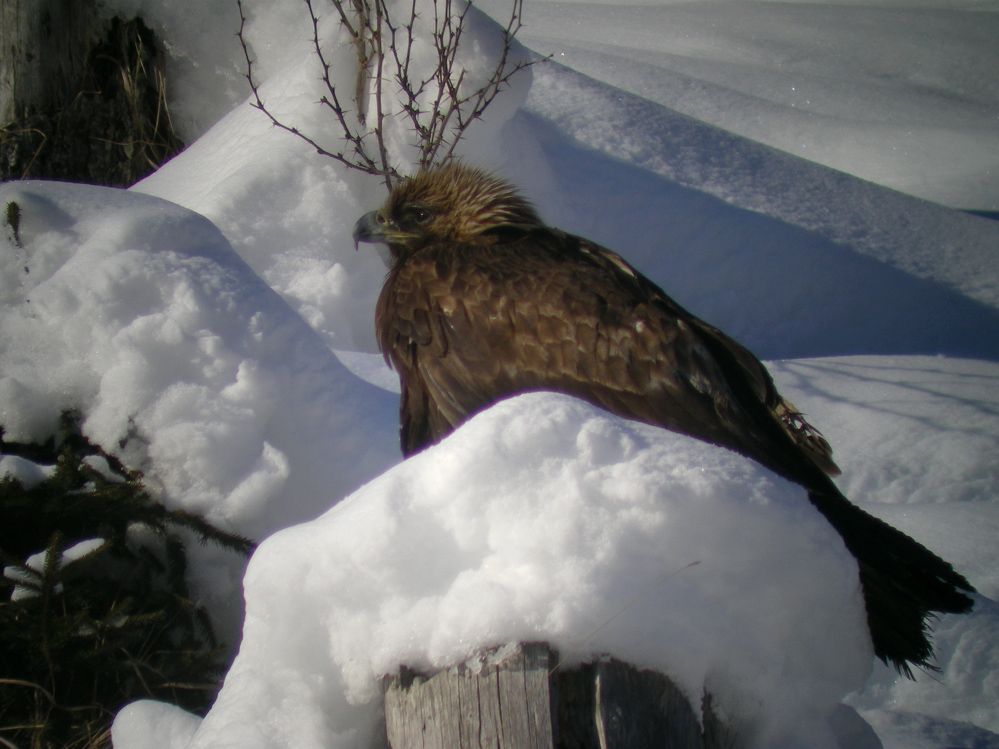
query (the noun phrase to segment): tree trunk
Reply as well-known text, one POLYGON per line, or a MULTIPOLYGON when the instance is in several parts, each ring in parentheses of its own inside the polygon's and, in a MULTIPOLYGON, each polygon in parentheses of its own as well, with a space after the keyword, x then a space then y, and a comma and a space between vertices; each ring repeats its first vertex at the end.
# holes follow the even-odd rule
POLYGON ((151 31, 138 19, 101 18, 93 0, 2 0, 0 10, 0 179, 47 178, 127 187, 153 170, 183 147, 172 129, 166 104, 163 56, 151 31))

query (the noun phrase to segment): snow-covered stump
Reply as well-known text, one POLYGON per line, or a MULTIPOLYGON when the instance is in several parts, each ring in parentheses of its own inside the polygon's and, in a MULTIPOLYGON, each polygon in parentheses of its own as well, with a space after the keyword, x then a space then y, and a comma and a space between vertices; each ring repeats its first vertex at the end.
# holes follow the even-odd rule
POLYGON ((668 677, 614 660, 603 660, 568 671, 556 670, 557 654, 545 643, 519 644, 509 657, 484 656, 478 669, 463 663, 427 678, 407 669, 386 682, 385 703, 386 734, 391 749, 626 749, 712 749, 729 735, 710 711, 710 700, 706 700, 704 731, 689 701, 668 677))

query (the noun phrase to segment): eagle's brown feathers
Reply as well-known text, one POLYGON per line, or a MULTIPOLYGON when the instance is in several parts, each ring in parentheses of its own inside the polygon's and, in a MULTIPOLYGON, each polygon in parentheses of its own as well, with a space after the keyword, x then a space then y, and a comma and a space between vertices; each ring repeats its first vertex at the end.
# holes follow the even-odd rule
POLYGON ((501 399, 527 391, 552 390, 579 397, 619 415, 687 434, 741 453, 809 489, 809 498, 839 532, 858 561, 876 653, 908 673, 908 663, 926 665, 932 651, 925 633, 925 617, 931 612, 968 610, 967 581, 924 547, 849 503, 828 476, 839 474, 827 442, 778 391, 764 365, 740 344, 686 311, 616 254, 589 241, 544 225, 530 204, 505 181, 458 163, 414 176, 395 188, 384 207, 362 218, 355 229, 355 240, 387 243, 393 260, 376 311, 376 329, 382 352, 399 373, 402 385, 401 441, 407 456, 442 438, 468 418, 501 399))

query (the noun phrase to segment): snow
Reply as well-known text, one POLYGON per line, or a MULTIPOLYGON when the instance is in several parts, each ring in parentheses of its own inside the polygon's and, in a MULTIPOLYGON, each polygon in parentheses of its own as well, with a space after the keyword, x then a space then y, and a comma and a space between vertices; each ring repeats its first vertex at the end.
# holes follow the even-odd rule
POLYGON ((147 700, 135 702, 120 710, 115 720, 115 736, 128 736, 127 745, 135 749, 185 749, 200 725, 201 719, 172 705, 147 700))
MULTIPOLYGON (((375 251, 354 251, 352 223, 385 198, 380 180, 340 168, 246 104, 234 3, 113 0, 108 10, 139 11, 168 42, 174 118, 192 146, 130 191, 33 181, 0 185, 0 204, 19 203, 21 226, 0 239, 0 421, 9 440, 40 439, 53 432, 61 409, 78 408, 86 435, 143 473, 159 500, 263 541, 247 567, 211 549, 192 549, 191 582, 239 649, 216 703, 204 720, 148 700, 122 709, 112 730, 117 749, 371 745, 380 711, 378 680, 401 664, 434 670, 519 639, 547 639, 574 663, 604 653, 669 672, 696 701, 705 684, 720 697, 748 743, 758 746, 875 746, 871 726, 885 747, 999 746, 999 512, 996 458, 999 439, 999 223, 958 209, 998 210, 994 3, 901 0, 889 4, 722 2, 624 4, 529 1, 522 41, 553 59, 519 74, 462 148, 466 159, 495 169, 520 185, 549 222, 593 238, 620 252, 683 304, 768 359, 778 385, 834 445, 846 495, 951 560, 979 590, 974 613, 936 622, 937 673, 908 681, 872 660, 852 558, 796 487, 734 454, 608 415, 564 396, 533 393, 496 405, 429 450, 401 463, 397 438, 397 381, 376 352, 372 311, 385 271, 375 251)), ((297 0, 246 0, 244 9, 262 95, 277 115, 330 141, 306 10, 297 0)), ((480 77, 495 49, 496 29, 477 15, 460 62, 480 77)), ((320 28, 338 77, 353 54, 328 19, 320 28)), ((47 469, 3 455, 2 473, 39 481, 47 469)), ((481 7, 504 21, 508 10, 492 0, 481 7)))
MULTIPOLYGON (((752 140, 919 197, 961 209, 999 210, 999 134, 995 114, 999 100, 997 35, 999 22, 993 2, 940 0, 869 3, 839 0, 794 3, 721 1, 597 3, 542 0, 528 6, 528 23, 521 38, 529 47, 598 80, 752 140)), ((506 3, 489 0, 484 7, 499 13, 506 3)))
POLYGON ((833 530, 805 500, 804 491, 744 459, 693 440, 613 417, 566 396, 539 393, 508 400, 475 418, 450 438, 380 476, 318 519, 271 535, 256 552, 246 573, 247 609, 241 653, 193 746, 221 746, 238 724, 242 746, 263 746, 253 719, 271 704, 295 702, 297 709, 269 722, 268 742, 291 746, 338 746, 357 721, 320 726, 300 719, 339 699, 368 706, 373 734, 381 677, 402 662, 427 672, 462 661, 477 650, 510 642, 548 640, 569 660, 564 667, 610 652, 640 666, 667 671, 696 702, 706 682, 725 704, 747 703, 765 735, 769 716, 786 732, 786 715, 794 715, 794 730, 817 746, 825 720, 843 694, 862 682, 870 670, 871 654, 854 562, 833 530), (283 674, 259 694, 263 672, 283 674))
POLYGON ((17 395, 3 404, 6 438, 23 442, 51 434, 60 410, 74 405, 86 414, 82 429, 88 437, 137 464, 152 463, 152 478, 170 506, 200 513, 230 529, 257 537, 288 523, 314 516, 334 496, 340 496, 396 460, 392 398, 348 373, 315 334, 232 250, 224 237, 208 220, 176 205, 136 193, 97 187, 39 182, 11 182, 0 188, 0 201, 21 205, 20 234, 26 261, 6 252, 2 351, 3 387, 17 395))
POLYGON ((999 386, 994 362, 933 357, 883 357, 843 357, 831 360, 802 360, 771 363, 770 368, 781 391, 796 403, 808 402, 810 414, 822 414, 823 434, 837 446, 836 455, 845 472, 836 481, 847 496, 862 497, 864 502, 914 505, 967 502, 999 496, 999 467, 986 459, 999 453, 995 401, 999 386))
POLYGON ((16 455, 2 455, 0 459, 0 478, 10 478, 19 482, 27 489, 41 483, 54 475, 56 466, 42 466, 16 455))
MULTIPOLYGON (((23 564, 38 575, 34 576, 16 567, 4 567, 3 576, 10 580, 17 582, 31 582, 41 575, 50 564, 50 550, 46 550, 30 555, 23 564)), ((79 542, 63 550, 55 562, 56 567, 79 559, 95 551, 107 543, 102 537, 79 542)), ((10 597, 13 602, 38 595, 37 590, 21 585, 15 585, 10 597)), ((63 589, 62 583, 57 583, 52 590, 58 593, 63 589)))

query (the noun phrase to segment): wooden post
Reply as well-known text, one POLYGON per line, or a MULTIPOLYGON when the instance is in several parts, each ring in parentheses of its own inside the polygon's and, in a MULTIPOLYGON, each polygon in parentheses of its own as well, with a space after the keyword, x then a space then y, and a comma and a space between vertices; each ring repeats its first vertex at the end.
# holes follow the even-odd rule
POLYGON ((480 658, 481 669, 461 665, 428 677, 406 670, 386 682, 385 700, 386 732, 390 749, 630 749, 712 749, 729 744, 729 736, 709 709, 704 712, 708 730, 703 730, 693 709, 679 689, 665 675, 636 668, 610 658, 569 671, 555 670, 558 655, 542 642, 519 645, 509 656, 496 663, 496 654, 480 658))
POLYGON ((499 749, 553 749, 549 671, 554 667, 553 652, 545 644, 529 644, 518 647, 511 657, 498 664, 484 664, 477 672, 463 664, 428 678, 405 671, 389 683, 385 696, 386 731, 392 749, 476 749, 488 747, 499 749))
POLYGON ((138 19, 103 18, 98 12, 96 0, 3 0, 0 4, 0 179, 42 178, 80 181, 119 186, 130 185, 177 152, 182 145, 173 131, 166 105, 164 59, 152 32, 138 19))
POLYGON ((98 17, 93 3, 61 0, 5 0, 0 6, 0 124, 19 119, 25 106, 48 111, 76 93, 75 86, 84 75, 89 49, 102 29, 103 22, 98 17))

